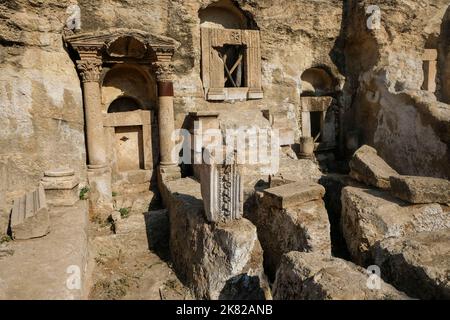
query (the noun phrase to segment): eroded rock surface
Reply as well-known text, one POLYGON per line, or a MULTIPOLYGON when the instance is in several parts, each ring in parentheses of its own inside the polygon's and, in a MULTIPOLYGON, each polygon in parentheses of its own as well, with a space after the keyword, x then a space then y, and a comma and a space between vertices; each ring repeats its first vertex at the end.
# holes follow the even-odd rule
POLYGON ((428 177, 402 176, 395 177, 391 177, 390 181, 392 189, 391 191, 393 195, 407 202, 416 204, 427 203, 444 203, 442 204, 450 203, 450 181, 448 180, 428 177))
POLYGON ((276 279, 273 288, 274 299, 281 300, 392 300, 409 299, 406 295, 385 282, 381 282, 381 290, 370 289, 368 285, 369 276, 366 270, 350 262, 341 259, 315 253, 290 252, 282 257, 280 265, 277 271, 276 279))
POLYGON ((282 255, 291 251, 319 252, 331 256, 330 225, 325 207, 322 198, 325 193, 324 188, 317 184, 307 184, 298 182, 265 190, 262 196, 257 201, 256 213, 252 216, 258 229, 258 236, 264 250, 264 259, 266 272, 271 277, 275 276, 276 269, 280 261, 282 255))
POLYGON ((433 232, 423 232, 399 238, 390 238, 380 242, 373 249, 376 264, 381 267, 381 274, 384 279, 410 295, 417 298, 424 299, 450 299, 450 228, 445 230, 433 232))
POLYGON ((393 197, 387 192, 354 187, 345 187, 342 192, 342 212, 341 223, 344 237, 351 255, 354 262, 361 265, 366 265, 370 264, 372 260, 370 250, 374 246, 376 242, 389 237, 397 238, 406 235, 426 231, 436 231, 445 229, 450 227, 450 213, 447 208, 438 204, 418 205, 409 205, 393 197))
POLYGON ((264 299, 270 295, 263 268, 263 252, 257 236, 257 229, 247 218, 219 224, 208 224, 204 212, 199 183, 193 179, 187 178, 166 183, 170 203, 169 207, 170 231, 170 250, 175 270, 182 281, 192 289, 196 297, 202 299, 264 299))
POLYGON ((351 169, 350 174, 351 177, 370 186, 374 186, 383 189, 390 189, 390 177, 398 175, 398 173, 393 169, 378 155, 376 150, 368 145, 365 145, 357 150, 349 164, 351 169))

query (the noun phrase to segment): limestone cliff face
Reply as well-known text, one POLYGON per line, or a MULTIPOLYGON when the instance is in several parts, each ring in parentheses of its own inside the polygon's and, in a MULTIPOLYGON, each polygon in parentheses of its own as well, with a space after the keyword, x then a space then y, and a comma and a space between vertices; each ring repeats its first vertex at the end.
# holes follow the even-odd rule
POLYGON ((219 0, 151 0, 143 1, 81 0, 83 31, 90 31, 112 27, 136 28, 168 36, 178 41, 181 45, 175 54, 175 61, 177 77, 175 84, 176 103, 175 107, 177 125, 181 126, 187 113, 192 111, 218 109, 216 110, 269 109, 287 112, 289 125, 297 130, 301 88, 301 75, 305 70, 314 66, 329 66, 335 76, 340 76, 339 69, 343 68, 343 58, 340 38, 342 15, 342 1, 337 0, 321 1, 297 0, 265 0, 261 1, 245 0, 235 1, 245 14, 261 31, 262 45, 262 65, 264 93, 265 100, 232 104, 208 103, 204 100, 201 76, 200 10, 219 0))
POLYGON ((11 200, 22 193, 36 188, 45 171, 55 167, 68 166, 76 170, 82 178, 84 174, 85 160, 84 125, 81 88, 74 65, 63 46, 61 35, 65 19, 65 13, 68 1, 7 1, 0 4, 0 168, 1 175, 0 190, 4 192, 3 214, 0 215, 0 233, 6 229, 11 200))
MULTIPOLYGON (((366 11, 371 1, 359 0, 238 0, 229 2, 238 6, 245 17, 261 31, 262 76, 264 100, 230 103, 208 103, 204 98, 201 77, 200 22, 199 12, 218 0, 77 0, 81 8, 82 33, 114 27, 134 28, 171 37, 181 44, 175 55, 175 109, 176 125, 181 128, 189 111, 218 110, 237 114, 226 118, 230 126, 248 123, 248 118, 238 114, 248 114, 248 110, 270 109, 285 114, 287 126, 295 130, 297 139, 301 134, 300 119, 300 96, 303 90, 301 76, 310 67, 325 67, 339 83, 337 98, 345 111, 344 134, 357 129, 361 139, 360 144, 367 143, 377 148, 381 156, 400 173, 450 177, 450 132, 449 87, 450 79, 448 27, 449 21, 448 0, 400 1, 381 0, 377 2, 381 10, 381 29, 369 30, 366 25, 369 16, 366 11), (439 54, 436 95, 421 90, 423 80, 422 55, 429 42, 434 42, 439 54)), ((46 169, 70 165, 83 178, 86 160, 81 86, 72 58, 64 48, 61 34, 67 17, 66 9, 74 0, 9 0, 0 3, 0 160, 2 181, 0 187, 6 194, 6 208, 13 197, 35 187, 46 169)), ((7 210, 0 217, 0 232, 6 226, 7 210)))
POLYGON ((381 29, 370 30, 365 26, 369 17, 365 12, 371 1, 349 1, 347 9, 348 23, 346 23, 346 43, 347 91, 354 94, 352 104, 348 106, 347 124, 359 131, 363 142, 374 146, 380 151, 380 155, 401 174, 420 175, 450 178, 450 172, 450 106, 439 101, 446 102, 448 75, 448 41, 445 37, 445 27, 448 23, 449 1, 379 1, 381 20, 381 29), (424 82, 423 57, 425 49, 436 49, 438 54, 438 66, 436 78, 437 89, 435 94, 423 90, 422 86, 424 82))

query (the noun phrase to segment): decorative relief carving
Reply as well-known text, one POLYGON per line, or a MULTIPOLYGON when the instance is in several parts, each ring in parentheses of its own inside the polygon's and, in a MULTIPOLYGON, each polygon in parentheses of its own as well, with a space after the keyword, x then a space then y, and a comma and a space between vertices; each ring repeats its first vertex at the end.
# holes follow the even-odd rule
POLYGON ((152 65, 154 66, 157 82, 172 82, 173 80, 174 69, 172 64, 167 62, 156 62, 152 65))
POLYGON ((82 58, 93 58, 100 57, 107 61, 115 62, 119 59, 126 58, 163 62, 170 62, 175 50, 180 44, 172 39, 167 37, 156 35, 139 30, 122 28, 112 28, 106 30, 84 33, 64 32, 64 39, 71 47, 79 53, 82 58), (131 41, 120 41, 125 39, 131 41))
MULTIPOLYGON (((201 188, 206 217, 209 222, 217 223, 240 219, 243 214, 243 186, 240 166, 236 163, 234 154, 232 160, 229 159, 224 162, 216 163, 212 155, 208 154, 204 156, 210 159, 207 164, 202 164, 200 172, 201 188)), ((205 150, 204 152, 209 152, 205 150)))
POLYGON ((102 68, 102 61, 99 59, 83 59, 77 61, 77 67, 80 73, 83 82, 99 82, 101 72, 102 68))

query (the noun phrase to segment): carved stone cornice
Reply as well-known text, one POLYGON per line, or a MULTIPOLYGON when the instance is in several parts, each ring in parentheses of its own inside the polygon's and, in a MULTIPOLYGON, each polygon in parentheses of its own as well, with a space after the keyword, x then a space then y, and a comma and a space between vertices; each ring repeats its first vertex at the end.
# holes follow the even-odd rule
POLYGON ((86 59, 78 60, 77 62, 77 66, 78 70, 80 73, 83 82, 99 82, 102 69, 102 62, 100 59, 96 59, 90 58, 91 59, 86 59))
POLYGON ((139 56, 129 56, 125 53, 124 57, 139 59, 146 58, 150 58, 161 61, 171 60, 175 50, 181 45, 178 42, 170 38, 145 32, 141 30, 120 28, 113 28, 100 31, 74 34, 72 35, 68 34, 64 36, 64 41, 69 44, 76 51, 81 55, 89 56, 90 57, 95 55, 102 56, 110 56, 116 54, 110 51, 111 47, 118 39, 129 38, 141 43, 142 49, 139 56))
POLYGON ((167 62, 154 62, 153 65, 155 71, 156 77, 157 82, 173 82, 174 74, 174 68, 172 64, 167 62))

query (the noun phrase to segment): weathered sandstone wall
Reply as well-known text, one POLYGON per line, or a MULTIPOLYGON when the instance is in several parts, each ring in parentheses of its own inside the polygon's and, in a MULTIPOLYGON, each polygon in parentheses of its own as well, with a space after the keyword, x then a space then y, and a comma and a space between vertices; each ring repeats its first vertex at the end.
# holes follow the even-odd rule
POLYGON ((346 122, 350 127, 346 130, 359 129, 361 142, 374 146, 388 163, 401 174, 420 175, 450 178, 449 162, 450 158, 450 106, 438 101, 436 96, 442 101, 449 102, 444 98, 447 92, 443 57, 448 56, 448 49, 443 38, 445 33, 443 19, 448 7, 448 1, 431 1, 377 1, 381 14, 381 29, 370 30, 366 27, 367 19, 366 8, 370 5, 369 1, 350 1, 346 9, 348 20, 346 24, 346 73, 347 77, 346 92, 355 96, 347 113, 346 122), (423 58, 425 49, 432 41, 439 54, 436 94, 421 89, 424 81, 423 58))
POLYGON ((8 1, 0 3, 0 172, 2 172, 2 187, 6 200, 0 216, 0 234, 6 230, 11 200, 18 195, 36 188, 45 171, 56 167, 67 166, 73 168, 79 175, 84 176, 85 160, 84 125, 81 88, 74 65, 63 46, 61 35, 65 19, 65 11, 69 1, 8 1))

